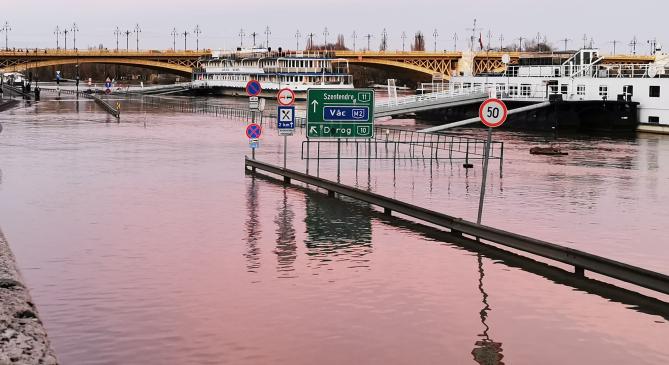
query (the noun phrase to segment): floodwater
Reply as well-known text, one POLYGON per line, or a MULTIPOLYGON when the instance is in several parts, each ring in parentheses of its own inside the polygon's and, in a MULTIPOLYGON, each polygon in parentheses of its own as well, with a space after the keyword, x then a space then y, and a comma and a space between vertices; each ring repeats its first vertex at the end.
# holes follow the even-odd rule
MULTIPOLYGON (((364 205, 330 199, 320 194, 244 174, 244 155, 250 155, 242 120, 148 108, 125 101, 119 125, 90 101, 50 100, 0 114, 0 225, 13 249, 62 364, 479 364, 669 364, 669 326, 664 316, 566 285, 508 263, 441 241, 433 229, 378 215, 364 205)), ((558 141, 571 155, 557 158, 528 155, 528 148, 551 137, 497 131, 494 139, 506 142, 502 178, 497 164, 491 164, 483 223, 669 274, 669 239, 666 234, 669 200, 669 137, 652 135, 623 138, 558 137, 558 141)), ((342 161, 339 180, 473 221, 476 216, 481 174, 480 161, 470 170, 445 160, 382 160, 342 161)), ((283 140, 267 127, 256 158, 276 164, 282 163, 283 140)), ((289 138, 288 166, 304 172, 307 163, 299 158, 302 135, 289 138)), ((310 173, 337 180, 337 160, 310 161, 310 173)), ((414 121, 388 121, 385 125, 401 124, 414 129, 414 121)))

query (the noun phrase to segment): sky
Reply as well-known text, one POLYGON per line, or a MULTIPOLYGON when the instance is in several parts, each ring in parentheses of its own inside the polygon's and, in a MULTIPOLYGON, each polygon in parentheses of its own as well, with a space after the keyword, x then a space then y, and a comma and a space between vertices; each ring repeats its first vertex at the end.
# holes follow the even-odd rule
MULTIPOLYGON (((402 32, 407 34, 406 48, 416 30, 425 33, 427 49, 434 49, 434 34, 437 30, 436 45, 438 50, 453 50, 455 33, 458 37, 457 49, 466 49, 475 18, 477 23, 476 39, 481 34, 486 45, 488 31, 492 34, 491 46, 499 47, 501 34, 505 45, 518 43, 518 38, 536 38, 539 33, 558 49, 565 48, 562 39, 569 38, 568 48, 581 48, 585 34, 604 52, 611 52, 615 39, 618 53, 627 52, 634 35, 638 40, 637 53, 649 53, 648 40, 656 38, 661 45, 669 41, 665 25, 669 2, 657 0, 637 0, 632 3, 618 1, 582 0, 541 1, 521 0, 416 0, 396 2, 372 0, 315 0, 256 0, 236 1, 193 0, 187 1, 154 0, 0 0, 0 25, 8 21, 11 31, 0 33, 0 45, 4 46, 6 34, 11 48, 56 48, 55 28, 68 29, 77 22, 77 48, 102 45, 111 49, 116 48, 115 29, 131 31, 140 24, 139 45, 141 49, 169 49, 173 47, 172 29, 187 33, 187 48, 195 49, 194 28, 200 26, 199 48, 230 49, 240 45, 239 29, 245 29, 244 46, 251 46, 251 33, 258 32, 257 43, 265 42, 265 28, 270 28, 269 42, 271 47, 296 48, 296 31, 301 32, 300 47, 305 46, 307 34, 314 33, 314 43, 323 43, 325 26, 329 32, 328 41, 334 40, 337 34, 344 34, 348 48, 352 48, 354 30, 358 35, 355 48, 367 47, 367 34, 371 34, 371 48, 377 50, 384 28, 388 35, 389 49, 402 49, 402 32)), ((184 36, 176 37, 176 49, 184 49, 184 36)), ((118 38, 120 48, 125 48, 126 38, 124 34, 118 38)), ((135 35, 131 33, 129 41, 130 48, 135 48, 135 35)), ((72 47, 72 32, 68 36, 68 48, 72 47)), ((64 36, 60 34, 60 47, 64 46, 64 36)))

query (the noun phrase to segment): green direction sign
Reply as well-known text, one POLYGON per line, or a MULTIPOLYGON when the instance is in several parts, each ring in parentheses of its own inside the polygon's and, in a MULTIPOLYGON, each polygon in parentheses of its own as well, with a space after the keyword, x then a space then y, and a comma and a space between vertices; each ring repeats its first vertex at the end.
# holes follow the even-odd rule
POLYGON ((375 99, 374 90, 368 89, 334 89, 330 90, 316 89, 308 89, 307 138, 372 138, 374 134, 374 105, 375 99))

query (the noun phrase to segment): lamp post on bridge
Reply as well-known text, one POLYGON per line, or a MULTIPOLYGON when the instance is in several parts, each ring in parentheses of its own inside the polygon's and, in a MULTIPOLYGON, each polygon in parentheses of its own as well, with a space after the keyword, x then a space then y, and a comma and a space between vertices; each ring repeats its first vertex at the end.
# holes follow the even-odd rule
POLYGON ((300 48, 299 45, 299 41, 301 37, 301 33, 300 33, 299 29, 298 29, 295 34, 296 42, 296 49, 298 52, 300 48))
POLYGON ((355 53, 356 49, 356 40, 358 35, 357 34, 355 30, 354 30, 352 34, 353 44, 353 50, 355 53))
POLYGON ((268 50, 269 48, 269 36, 271 35, 271 31, 269 26, 267 26, 264 32, 264 33, 266 36, 266 42, 265 46, 268 50))
POLYGON ((134 32, 136 36, 136 50, 138 53, 139 49, 139 33, 141 33, 141 30, 139 24, 136 24, 135 29, 134 27, 134 32))
POLYGON ((373 36, 373 35, 368 33, 365 37, 367 38, 367 42, 368 48, 367 46, 367 51, 371 51, 371 39, 373 36))
POLYGON ((325 51, 326 50, 328 50, 328 47, 327 36, 330 34, 327 27, 325 27, 323 32, 324 38, 325 51))
POLYGON ((129 52, 129 35, 133 33, 129 30, 127 30, 123 33, 126 35, 126 52, 129 52))
POLYGON ((435 28, 433 33, 434 41, 434 52, 438 51, 437 50, 437 39, 439 35, 437 29, 435 28))
POLYGON ((64 37, 64 50, 67 51, 67 35, 69 31, 66 27, 63 31, 64 37))
POLYGON ((176 29, 177 28, 173 28, 171 34, 173 38, 173 51, 176 51, 176 37, 178 34, 178 33, 176 29))
POLYGON ((403 31, 401 35, 402 41, 402 52, 405 52, 405 43, 407 36, 405 31, 403 31))
POLYGON ((199 35, 202 33, 200 28, 199 25, 196 25, 194 29, 194 33, 196 36, 196 51, 199 51, 199 35))
POLYGON ((187 49, 187 38, 188 34, 191 34, 185 30, 184 31, 184 32, 180 34, 183 35, 184 39, 184 51, 188 50, 187 49))
POLYGON ((60 49, 59 44, 59 37, 61 33, 60 27, 58 26, 56 26, 54 33, 56 36, 57 50, 60 49))
POLYGON ((116 38, 116 52, 120 51, 119 50, 119 35, 123 34, 122 33, 117 26, 114 32, 114 34, 116 38))
POLYGON ((77 49, 76 44, 76 34, 79 30, 79 29, 76 23, 73 23, 71 30, 73 34, 73 48, 76 52, 77 49))
POLYGON ((0 28, 0 32, 5 32, 5 50, 9 50, 8 47, 8 32, 12 30, 7 21, 6 21, 2 28, 0 28))
POLYGON ((454 52, 457 51, 457 45, 458 37, 457 33, 454 33, 453 37, 454 43, 454 49, 453 47, 454 52))

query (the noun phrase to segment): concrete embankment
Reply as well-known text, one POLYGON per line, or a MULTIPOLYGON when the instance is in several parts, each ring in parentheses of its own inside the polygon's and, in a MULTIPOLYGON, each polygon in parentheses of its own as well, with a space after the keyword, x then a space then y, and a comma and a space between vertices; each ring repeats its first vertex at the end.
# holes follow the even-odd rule
POLYGON ((54 365, 58 363, 44 327, 21 276, 16 267, 15 259, 1 230, 0 233, 0 365, 19 364, 39 364, 54 365))

